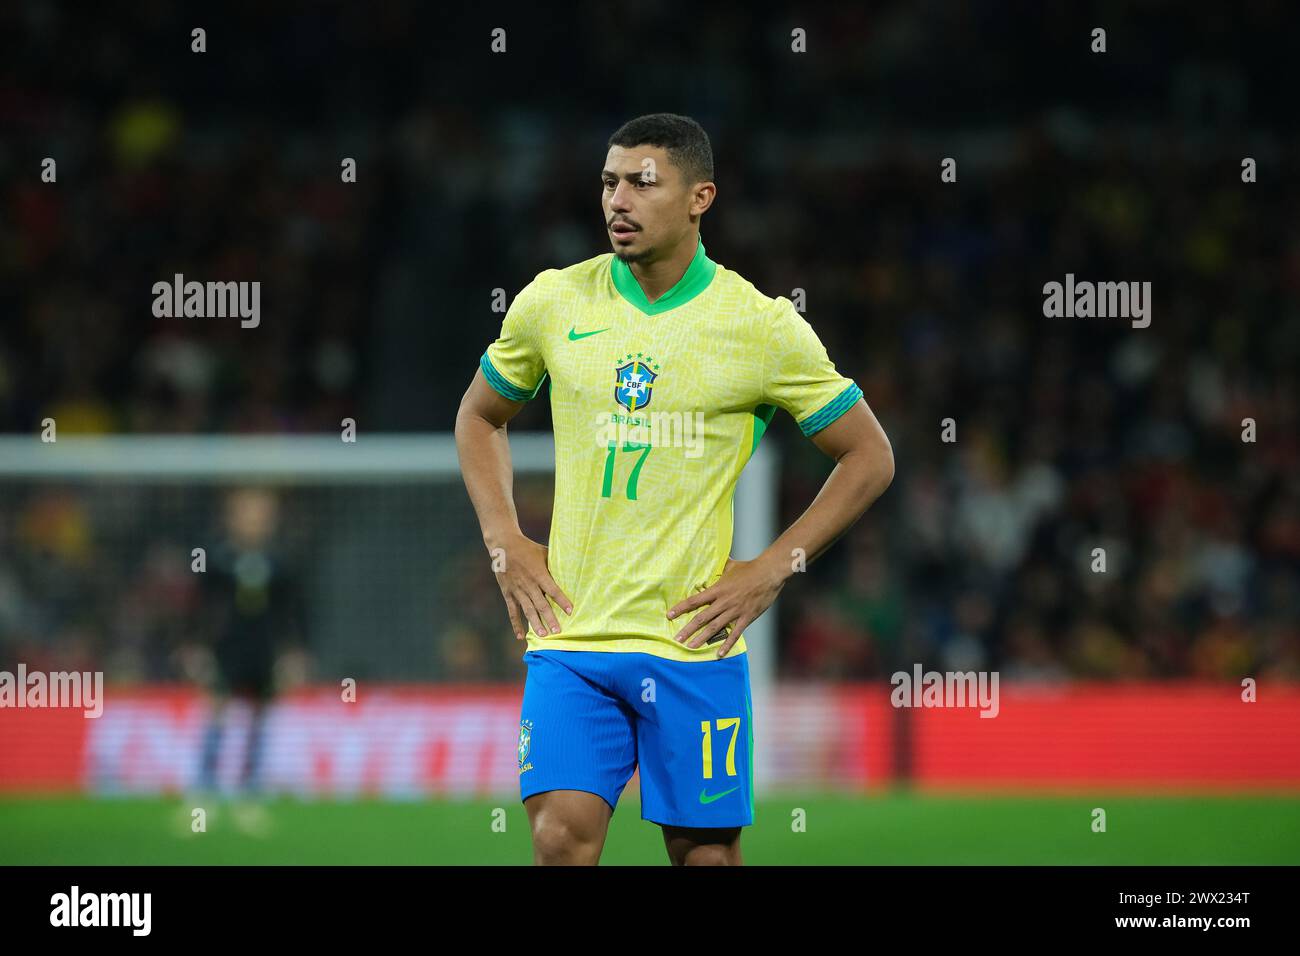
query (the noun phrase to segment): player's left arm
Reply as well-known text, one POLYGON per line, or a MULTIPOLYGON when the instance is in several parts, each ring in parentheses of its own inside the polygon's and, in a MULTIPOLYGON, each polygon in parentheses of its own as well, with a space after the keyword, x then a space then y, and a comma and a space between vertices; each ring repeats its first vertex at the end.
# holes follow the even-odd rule
POLYGON ((728 560, 721 578, 708 588, 672 607, 669 618, 709 605, 680 631, 674 639, 696 649, 726 627, 730 632, 718 649, 718 657, 725 656, 747 627, 770 607, 797 565, 795 549, 802 549, 806 561, 813 561, 850 528, 891 483, 895 471, 892 449, 885 432, 863 398, 809 440, 836 463, 823 488, 806 511, 758 557, 751 561, 728 560))
POLYGON ((726 630, 717 655, 727 655, 746 627, 768 609, 795 568, 818 557, 857 520, 891 483, 894 471, 893 453, 888 438, 855 383, 838 372, 814 329, 785 298, 777 298, 766 330, 759 401, 786 409, 813 443, 836 462, 823 488, 804 514, 757 558, 751 561, 727 561, 718 582, 670 608, 668 619, 703 607, 674 638, 696 649, 726 630))

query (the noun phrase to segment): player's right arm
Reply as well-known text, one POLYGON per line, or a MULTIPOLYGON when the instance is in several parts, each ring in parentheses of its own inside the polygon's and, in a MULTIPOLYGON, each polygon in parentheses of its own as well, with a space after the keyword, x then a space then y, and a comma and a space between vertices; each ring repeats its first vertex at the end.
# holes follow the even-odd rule
POLYGON ((547 596, 571 614, 573 606, 552 578, 547 565, 547 547, 526 537, 521 531, 513 498, 513 475, 506 426, 526 403, 504 398, 489 385, 482 370, 477 371, 461 402, 454 430, 463 479, 476 512, 489 554, 504 598, 514 633, 521 640, 525 638, 526 621, 539 636, 561 630, 547 596))
POLYGON ((516 637, 521 640, 525 638, 525 619, 538 636, 561 631, 550 600, 572 614, 572 603, 553 580, 547 565, 547 547, 526 537, 520 528, 513 498, 513 474, 506 425, 538 391, 546 370, 532 334, 532 284, 516 298, 503 322, 501 337, 488 348, 460 405, 456 419, 455 436, 463 479, 475 510, 516 637))

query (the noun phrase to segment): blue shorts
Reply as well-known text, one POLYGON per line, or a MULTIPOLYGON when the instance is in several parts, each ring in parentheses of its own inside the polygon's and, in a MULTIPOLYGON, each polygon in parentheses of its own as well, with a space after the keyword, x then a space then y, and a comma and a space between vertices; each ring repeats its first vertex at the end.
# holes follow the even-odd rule
POLYGON ((552 789, 580 790, 600 795, 613 809, 626 785, 639 766, 642 818, 661 825, 726 829, 753 823, 752 721, 747 654, 696 662, 674 661, 643 653, 547 650, 526 652, 527 676, 522 706, 518 754, 521 800, 552 789))

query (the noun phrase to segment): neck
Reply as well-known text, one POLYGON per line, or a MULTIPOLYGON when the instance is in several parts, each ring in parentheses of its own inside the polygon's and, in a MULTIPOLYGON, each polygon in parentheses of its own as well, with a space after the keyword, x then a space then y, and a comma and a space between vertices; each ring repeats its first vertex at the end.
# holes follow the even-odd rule
POLYGON ((628 264, 630 271, 641 287, 649 303, 653 303, 681 280, 694 257, 699 243, 698 233, 693 232, 666 256, 651 262, 634 262, 628 264))

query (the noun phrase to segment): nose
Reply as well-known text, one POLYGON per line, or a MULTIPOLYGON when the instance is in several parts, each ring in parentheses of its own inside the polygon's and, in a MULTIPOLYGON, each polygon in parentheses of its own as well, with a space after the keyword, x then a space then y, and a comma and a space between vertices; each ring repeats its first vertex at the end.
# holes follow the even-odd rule
POLYGON ((625 212, 629 211, 631 207, 629 201, 633 188, 626 180, 621 180, 611 195, 610 206, 611 211, 618 212, 625 212))

